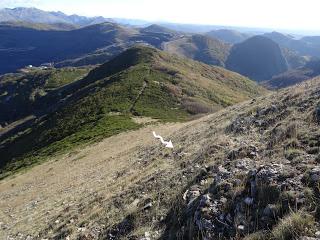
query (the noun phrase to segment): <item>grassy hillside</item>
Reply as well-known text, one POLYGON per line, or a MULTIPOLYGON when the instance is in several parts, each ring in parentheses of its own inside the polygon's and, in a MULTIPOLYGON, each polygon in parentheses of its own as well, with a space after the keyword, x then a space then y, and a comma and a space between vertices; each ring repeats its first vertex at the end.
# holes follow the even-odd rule
POLYGON ((45 157, 61 151, 65 151, 77 145, 98 140, 125 130, 136 128, 140 126, 132 120, 132 116, 140 116, 149 117, 163 121, 177 121, 186 120, 193 115, 211 112, 261 94, 265 91, 247 78, 218 67, 213 67, 186 59, 181 59, 152 48, 136 47, 128 50, 111 61, 91 71, 87 77, 57 89, 50 95, 52 102, 51 111, 37 119, 32 126, 9 138, 4 139, 1 144, 0 153, 2 157, 1 162, 2 174, 31 165, 36 162, 42 161, 45 157))
MULTIPOLYGON (((177 123, 153 124, 134 131, 127 132, 105 139, 97 144, 71 151, 65 154, 15 177, 2 180, 0 186, 0 218, 3 223, 0 229, 0 235, 13 238, 28 236, 49 239, 144 239, 203 239, 250 240, 255 239, 270 240, 319 239, 320 223, 320 167, 320 104, 319 100, 320 78, 259 97, 253 100, 234 105, 215 113, 189 122, 177 123), (152 131, 156 131, 166 139, 173 140, 174 150, 165 149, 159 141, 152 136, 152 131)), ((106 71, 99 71, 96 76, 106 71)))
POLYGON ((224 66, 230 49, 230 45, 222 42, 216 39, 202 35, 194 35, 190 36, 186 36, 176 40, 165 43, 163 47, 165 51, 185 57, 189 58, 206 63, 212 65, 224 66))
POLYGON ((0 116, 0 125, 4 126, 29 115, 38 114, 42 112, 46 112, 46 109, 52 105, 52 100, 50 100, 55 90, 84 77, 92 68, 86 67, 84 68, 67 68, 43 70, 37 69, 24 73, 10 74, 3 75, 0 79, 0 110, 2 114, 0 116))

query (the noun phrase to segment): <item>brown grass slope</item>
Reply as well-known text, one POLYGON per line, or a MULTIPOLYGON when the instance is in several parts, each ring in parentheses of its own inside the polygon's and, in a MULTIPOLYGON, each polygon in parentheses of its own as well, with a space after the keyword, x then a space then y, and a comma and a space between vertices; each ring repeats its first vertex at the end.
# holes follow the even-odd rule
POLYGON ((319 190, 320 179, 319 160, 320 134, 319 130, 320 118, 319 100, 320 90, 320 78, 289 88, 236 105, 227 108, 216 113, 188 123, 162 124, 151 125, 136 131, 120 134, 104 140, 98 144, 86 147, 55 158, 48 162, 14 178, 2 180, 0 184, 0 216, 1 222, 0 235, 5 237, 30 236, 36 238, 65 239, 139 239, 146 237, 153 239, 215 239, 219 237, 225 239, 297 239, 301 236, 315 237, 319 228, 320 213, 319 208, 320 195, 319 190), (165 149, 152 135, 152 131, 156 131, 166 139, 172 139, 174 146, 173 150, 165 149))

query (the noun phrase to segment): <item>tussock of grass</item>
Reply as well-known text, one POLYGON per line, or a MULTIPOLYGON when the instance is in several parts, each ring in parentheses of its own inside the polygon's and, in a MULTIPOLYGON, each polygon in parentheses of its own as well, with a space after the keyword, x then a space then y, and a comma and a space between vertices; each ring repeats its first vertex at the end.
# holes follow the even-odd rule
POLYGON ((270 232, 265 231, 261 231, 253 233, 245 237, 244 240, 286 240, 299 239, 299 237, 304 236, 312 235, 312 231, 315 225, 315 221, 313 217, 307 213, 302 211, 297 212, 293 212, 282 219, 279 222, 270 232))
POLYGON ((287 216, 279 222, 277 226, 274 227, 271 233, 270 239, 281 240, 287 240, 296 239, 301 236, 307 236, 315 225, 315 221, 313 217, 307 213, 301 211, 299 212, 294 212, 287 216))
POLYGON ((259 231, 261 232, 257 232, 249 235, 244 238, 243 240, 265 240, 269 239, 267 237, 267 233, 265 232, 259 231))
POLYGON ((291 148, 289 150, 288 148, 285 152, 285 156, 288 160, 292 160, 299 156, 303 154, 303 151, 299 149, 291 148))

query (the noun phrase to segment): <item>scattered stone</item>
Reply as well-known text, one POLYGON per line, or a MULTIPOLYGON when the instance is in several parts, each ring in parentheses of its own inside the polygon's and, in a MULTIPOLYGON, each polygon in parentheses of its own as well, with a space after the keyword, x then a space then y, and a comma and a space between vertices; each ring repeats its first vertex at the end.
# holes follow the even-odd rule
POLYGON ((317 174, 312 174, 310 177, 312 182, 318 182, 320 180, 320 176, 317 174))
POLYGON ((184 193, 183 198, 186 202, 188 206, 189 205, 190 206, 194 200, 198 198, 201 194, 200 189, 198 186, 194 186, 189 190, 188 190, 184 193))
POLYGON ((258 150, 255 146, 251 145, 247 146, 244 146, 237 149, 234 149, 230 151, 228 155, 228 159, 233 160, 235 160, 241 158, 248 158, 253 159, 257 157, 258 155, 258 150))
POLYGON ((248 171, 248 170, 253 168, 254 167, 254 163, 255 163, 252 159, 248 158, 246 158, 242 159, 236 160, 235 165, 236 168, 242 170, 248 171))
POLYGON ((151 240, 151 234, 149 232, 145 232, 145 237, 144 237, 139 240, 151 240))
POLYGON ((201 180, 200 183, 201 186, 203 186, 207 184, 208 182, 206 179, 205 180, 201 180))
POLYGON ((319 124, 320 122, 320 105, 318 105, 315 110, 315 119, 319 124))
POLYGON ((245 227, 244 225, 238 225, 238 227, 237 228, 242 231, 244 231, 245 227))
POLYGON ((253 198, 247 197, 244 199, 245 204, 249 206, 251 206, 253 204, 254 200, 253 198))
POLYGON ((314 183, 315 183, 320 181, 320 167, 318 166, 314 168, 310 171, 310 180, 314 183))
POLYGON ((130 205, 133 207, 137 207, 140 201, 139 199, 135 199, 130 205))
POLYGON ((274 217, 275 215, 276 210, 274 205, 268 204, 263 211, 263 215, 267 217, 274 217))
POLYGON ((147 203, 145 206, 144 204, 143 210, 147 210, 151 208, 153 206, 152 202, 147 203))
POLYGON ((82 227, 77 228, 77 231, 80 232, 85 232, 86 230, 86 228, 82 227))
POLYGON ((237 134, 244 133, 248 132, 248 131, 252 125, 252 124, 255 120, 255 118, 251 116, 246 117, 240 116, 234 120, 228 128, 229 131, 237 134))

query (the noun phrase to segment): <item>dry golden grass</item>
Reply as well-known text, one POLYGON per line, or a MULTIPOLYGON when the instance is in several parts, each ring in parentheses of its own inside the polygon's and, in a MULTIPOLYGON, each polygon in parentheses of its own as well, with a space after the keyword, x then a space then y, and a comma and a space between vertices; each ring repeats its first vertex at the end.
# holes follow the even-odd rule
POLYGON ((96 206, 88 206, 94 195, 97 194, 106 201, 119 194, 133 185, 147 175, 152 175, 156 171, 171 167, 167 162, 159 162, 156 167, 152 165, 143 167, 143 164, 136 155, 146 147, 159 146, 159 142, 151 135, 153 130, 164 136, 168 135, 184 126, 184 124, 166 124, 164 125, 154 125, 136 131, 124 133, 112 137, 92 146, 77 150, 67 155, 62 156, 51 161, 35 167, 29 171, 4 180, 0 182, 0 190, 1 194, 0 201, 0 218, 3 225, 7 225, 10 229, 0 229, 0 236, 16 235, 20 232, 29 234, 35 236, 50 224, 54 225, 57 220, 65 218, 65 209, 70 208, 75 215, 80 214, 79 204, 83 204, 85 209, 92 209, 79 218, 84 219, 96 211, 98 214, 100 209, 92 210, 96 206), (60 215, 64 216, 59 218, 60 215))

